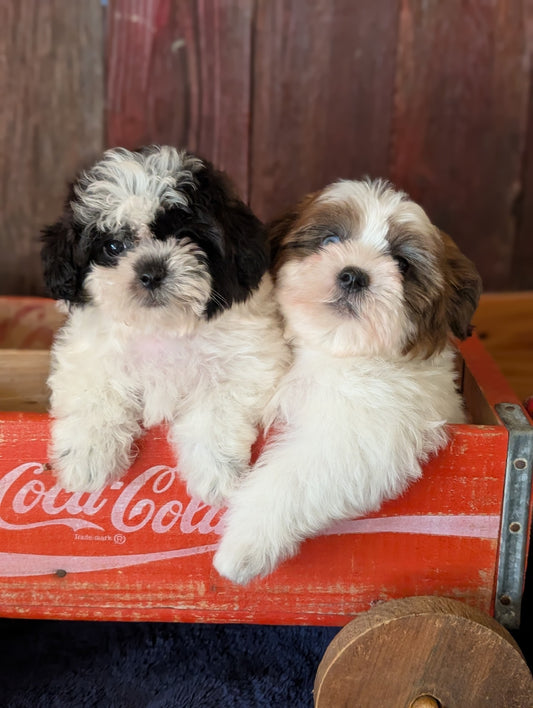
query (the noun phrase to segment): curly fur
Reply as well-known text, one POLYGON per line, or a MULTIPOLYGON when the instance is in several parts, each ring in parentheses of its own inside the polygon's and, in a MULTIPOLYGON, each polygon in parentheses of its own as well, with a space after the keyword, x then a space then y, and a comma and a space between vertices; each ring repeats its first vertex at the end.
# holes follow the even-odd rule
POLYGON ((53 297, 67 301, 70 315, 53 346, 50 378, 52 425, 51 461, 60 483, 70 491, 94 491, 120 476, 130 464, 135 453, 135 440, 145 428, 165 421, 169 427, 169 439, 179 457, 179 470, 187 481, 190 493, 212 504, 221 504, 247 469, 251 447, 267 403, 288 360, 267 268, 268 250, 263 226, 235 194, 226 177, 198 158, 170 147, 149 147, 134 153, 121 148, 110 150, 74 183, 61 220, 44 231, 42 256, 46 282, 53 297))
POLYGON ((343 181, 311 196, 271 226, 276 293, 295 355, 291 369, 285 373, 269 407, 268 418, 278 429, 250 474, 232 496, 224 535, 213 562, 219 573, 240 584, 270 572, 283 560, 295 554, 302 540, 326 530, 334 521, 362 515, 379 508, 383 501, 396 496, 421 475, 421 465, 447 443, 446 422, 464 422, 463 402, 455 386, 454 350, 449 341, 449 332, 464 337, 480 294, 480 281, 474 266, 431 223, 421 208, 385 182, 343 181))

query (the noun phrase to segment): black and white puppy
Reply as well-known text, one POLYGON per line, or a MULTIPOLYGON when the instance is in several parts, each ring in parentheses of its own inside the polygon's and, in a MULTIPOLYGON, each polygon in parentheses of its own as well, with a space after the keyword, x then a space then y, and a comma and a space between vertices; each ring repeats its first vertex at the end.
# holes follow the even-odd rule
POLYGON ((262 224, 236 195, 224 175, 194 155, 166 146, 153 146, 134 152, 119 148, 108 150, 100 161, 80 175, 72 187, 62 218, 44 231, 42 256, 46 284, 53 297, 67 302, 70 316, 54 343, 50 378, 52 425, 51 462, 61 485, 72 491, 92 491, 119 477, 131 463, 134 439, 146 428, 165 421, 169 426, 169 438, 179 457, 179 467, 191 494, 217 506, 222 503, 248 465, 251 447, 265 407, 285 366, 288 357, 271 291, 266 238, 262 224))
POLYGON ((334 521, 362 515, 379 508, 383 501, 397 496, 421 474, 421 464, 447 443, 446 422, 464 422, 463 402, 455 386, 454 349, 449 340, 449 333, 465 339, 480 293, 480 280, 474 265, 430 221, 420 206, 384 181, 340 181, 309 197, 272 227, 275 290, 294 350, 294 364, 283 376, 272 402, 270 417, 280 429, 231 499, 226 530, 214 560, 218 572, 239 584, 272 571, 280 561, 296 553, 301 541, 326 529, 334 521))

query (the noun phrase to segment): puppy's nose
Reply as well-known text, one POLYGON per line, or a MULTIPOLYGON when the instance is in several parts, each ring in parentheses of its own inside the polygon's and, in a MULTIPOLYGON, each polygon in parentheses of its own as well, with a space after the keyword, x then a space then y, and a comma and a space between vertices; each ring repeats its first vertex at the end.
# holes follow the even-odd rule
POLYGON ((160 262, 146 262, 138 265, 137 270, 139 280, 142 286, 148 290, 155 290, 160 286, 167 275, 167 270, 164 264, 160 262))
POLYGON ((337 274, 337 280, 341 288, 347 291, 355 291, 365 289, 370 283, 370 278, 367 272, 359 268, 351 266, 347 266, 337 274))

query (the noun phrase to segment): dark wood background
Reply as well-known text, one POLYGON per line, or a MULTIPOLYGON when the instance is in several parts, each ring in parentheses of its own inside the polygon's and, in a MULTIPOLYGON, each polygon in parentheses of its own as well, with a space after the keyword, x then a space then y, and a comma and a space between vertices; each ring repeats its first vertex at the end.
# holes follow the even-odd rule
POLYGON ((479 265, 487 290, 533 289, 533 105, 531 58, 533 43, 533 0, 227 0, 38 0, 1 0, 0 13, 0 294, 41 293, 38 234, 42 225, 58 217, 69 179, 107 146, 169 143, 196 151, 230 173, 243 196, 263 219, 271 218, 305 193, 340 177, 385 176, 409 192, 479 265))

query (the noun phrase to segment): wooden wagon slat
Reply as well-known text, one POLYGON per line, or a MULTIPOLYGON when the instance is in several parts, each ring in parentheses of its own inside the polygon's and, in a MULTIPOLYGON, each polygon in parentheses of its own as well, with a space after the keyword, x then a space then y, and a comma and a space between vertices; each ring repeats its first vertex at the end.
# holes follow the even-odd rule
POLYGON ((171 619, 183 621, 219 621, 341 624, 374 603, 393 597, 432 593, 457 596, 488 612, 492 607, 497 551, 494 529, 498 526, 507 434, 502 426, 454 426, 450 448, 427 465, 425 476, 400 499, 385 504, 380 512, 360 522, 368 531, 338 528, 329 534, 305 542, 299 555, 268 577, 240 589, 218 576, 211 566, 212 554, 222 528, 222 513, 188 497, 183 484, 175 475, 174 461, 162 427, 151 431, 140 442, 140 456, 127 476, 99 494, 72 495, 58 489, 45 463, 49 421, 45 414, 3 413, 0 424, 3 446, 0 488, 0 545, 4 553, 17 554, 0 558, 0 612, 10 616, 22 615, 120 619, 171 619), (446 526, 451 521, 460 526, 452 534, 446 526), (471 533, 477 522, 487 531, 471 533), (434 523, 441 524, 441 531, 436 533, 434 523), (367 526, 376 523, 375 533, 367 526))

